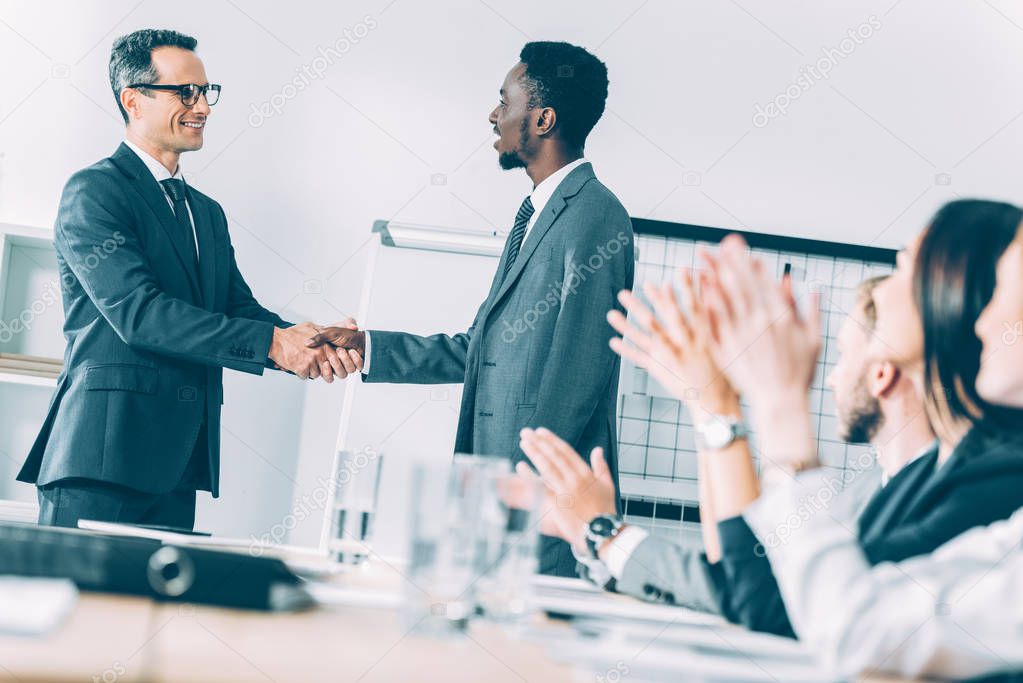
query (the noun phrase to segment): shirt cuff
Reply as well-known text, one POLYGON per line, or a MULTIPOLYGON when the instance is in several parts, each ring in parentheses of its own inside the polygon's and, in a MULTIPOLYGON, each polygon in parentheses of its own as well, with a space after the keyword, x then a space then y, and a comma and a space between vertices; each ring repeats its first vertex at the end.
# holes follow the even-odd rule
POLYGON ((371 335, 369 331, 365 331, 364 336, 364 349, 363 368, 361 372, 364 375, 368 375, 370 371, 371 359, 371 335))
POLYGON ((610 543, 604 553, 602 560, 607 567, 611 575, 617 580, 621 579, 626 563, 640 543, 649 536, 648 532, 639 527, 629 525, 624 527, 621 531, 610 543))

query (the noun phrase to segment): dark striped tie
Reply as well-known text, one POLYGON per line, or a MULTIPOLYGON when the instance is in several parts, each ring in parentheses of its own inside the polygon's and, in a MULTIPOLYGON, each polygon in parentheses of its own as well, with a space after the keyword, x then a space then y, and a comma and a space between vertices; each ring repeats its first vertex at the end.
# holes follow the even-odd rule
POLYGON ((516 215, 513 229, 509 237, 509 243, 508 256, 502 278, 507 277, 515 262, 521 247, 528 223, 534 212, 534 208, 530 198, 528 195, 523 201, 516 215))
POLYGON ((191 265, 197 269, 197 252, 194 233, 186 202, 185 184, 181 179, 172 178, 160 181, 173 203, 173 210, 180 233, 180 237, 191 253, 192 258, 191 265))

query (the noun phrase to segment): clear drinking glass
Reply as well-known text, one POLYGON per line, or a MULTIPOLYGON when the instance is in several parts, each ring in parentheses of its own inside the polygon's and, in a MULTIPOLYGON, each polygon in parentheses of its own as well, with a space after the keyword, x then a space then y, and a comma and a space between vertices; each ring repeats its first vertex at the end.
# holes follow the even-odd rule
POLYGON ((497 540, 486 545, 487 556, 483 572, 475 586, 477 613, 489 620, 509 624, 522 624, 532 612, 531 594, 533 579, 538 569, 539 526, 544 488, 538 479, 525 479, 511 474, 500 477, 497 482, 498 499, 504 510, 500 520, 494 520, 500 527, 493 526, 491 532, 497 540))
POLYGON ((424 633, 441 636, 464 629, 477 609, 477 585, 501 557, 501 550, 508 524, 509 510, 501 498, 501 483, 513 474, 508 458, 467 455, 457 455, 449 465, 418 464, 413 467, 411 498, 411 544, 406 585, 406 621, 408 627, 424 633))
POLYGON ((335 460, 330 535, 328 541, 328 549, 334 561, 344 564, 358 564, 366 558, 368 545, 372 539, 373 525, 377 507, 380 478, 383 456, 374 450, 369 448, 356 451, 343 450, 336 453, 335 460))

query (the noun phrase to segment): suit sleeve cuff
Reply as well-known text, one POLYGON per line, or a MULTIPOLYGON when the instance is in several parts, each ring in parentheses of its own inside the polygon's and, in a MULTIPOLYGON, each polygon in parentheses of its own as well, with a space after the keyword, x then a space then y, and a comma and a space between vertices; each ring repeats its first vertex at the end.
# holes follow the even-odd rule
POLYGON ((248 343, 247 350, 250 355, 250 366, 246 368, 239 368, 226 364, 223 366, 258 375, 262 375, 265 369, 274 367, 274 363, 269 358, 269 352, 272 342, 275 326, 268 322, 249 320, 245 320, 246 326, 250 328, 246 335, 248 343))

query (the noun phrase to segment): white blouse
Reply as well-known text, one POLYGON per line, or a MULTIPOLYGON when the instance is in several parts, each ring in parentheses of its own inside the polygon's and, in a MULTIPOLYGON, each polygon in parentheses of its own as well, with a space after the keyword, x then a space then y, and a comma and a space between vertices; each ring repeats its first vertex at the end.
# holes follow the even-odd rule
POLYGON ((824 665, 846 677, 879 669, 909 676, 973 677, 1001 671, 1023 669, 1023 508, 1006 521, 970 530, 937 549, 934 553, 899 562, 870 566, 860 547, 855 526, 830 513, 827 506, 809 506, 807 501, 820 499, 826 474, 818 469, 780 483, 766 492, 743 515, 765 547, 795 632, 811 651, 819 653, 824 665))

